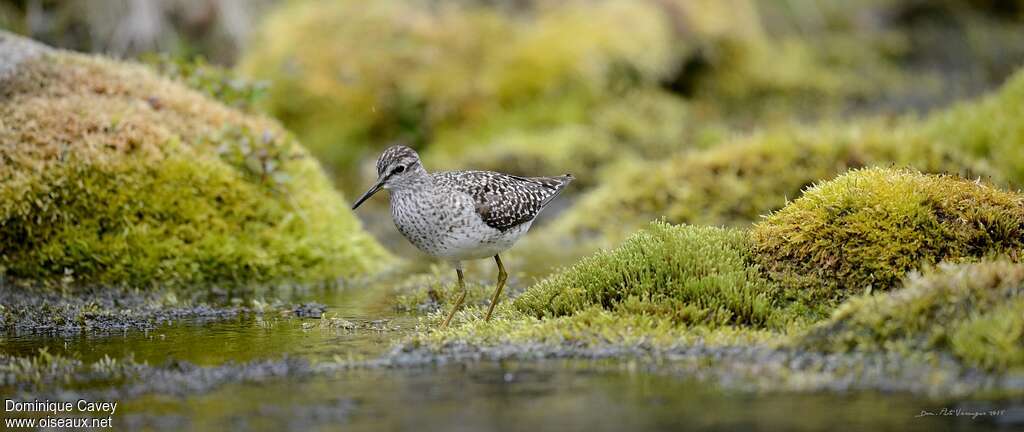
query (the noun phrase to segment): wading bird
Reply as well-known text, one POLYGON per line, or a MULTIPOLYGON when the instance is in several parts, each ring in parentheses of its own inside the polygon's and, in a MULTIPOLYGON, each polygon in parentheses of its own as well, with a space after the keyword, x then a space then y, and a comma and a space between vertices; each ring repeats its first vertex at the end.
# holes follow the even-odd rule
POLYGON ((485 318, 489 320, 507 279, 507 274, 498 253, 508 249, 527 232, 536 217, 574 178, 570 174, 554 177, 523 177, 488 171, 455 171, 430 173, 423 166, 417 153, 411 148, 399 145, 387 148, 381 155, 376 164, 378 179, 353 205, 353 210, 381 189, 390 189, 390 210, 397 229, 414 245, 427 254, 450 262, 456 270, 460 294, 441 327, 447 327, 466 297, 462 261, 494 257, 498 270, 497 284, 485 318))

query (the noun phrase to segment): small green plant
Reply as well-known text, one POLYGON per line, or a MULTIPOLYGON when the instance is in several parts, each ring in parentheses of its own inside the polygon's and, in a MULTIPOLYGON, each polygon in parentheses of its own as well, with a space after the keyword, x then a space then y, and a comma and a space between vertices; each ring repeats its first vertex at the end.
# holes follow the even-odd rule
POLYGON ((287 136, 280 132, 266 130, 258 134, 245 126, 230 125, 202 139, 209 141, 203 144, 213 148, 222 159, 233 166, 253 180, 277 190, 279 190, 292 180, 287 164, 308 156, 300 149, 294 146, 287 136))
MULTIPOLYGON (((164 76, 177 81, 235 108, 250 112, 254 111, 258 103, 267 92, 268 85, 267 81, 243 79, 230 70, 209 63, 202 57, 188 58, 176 57, 166 53, 144 55, 142 61, 164 76)), ((160 103, 158 99, 150 99, 151 105, 160 103)))

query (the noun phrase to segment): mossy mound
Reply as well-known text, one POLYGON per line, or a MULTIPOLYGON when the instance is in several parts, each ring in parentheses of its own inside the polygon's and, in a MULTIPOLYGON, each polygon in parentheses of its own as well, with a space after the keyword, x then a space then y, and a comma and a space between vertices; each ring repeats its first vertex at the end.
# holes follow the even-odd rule
POLYGON ((675 226, 655 222, 648 228, 639 232, 615 249, 601 252, 583 259, 574 265, 539 282, 514 301, 515 309, 538 317, 571 315, 588 307, 599 306, 612 311, 667 317, 678 323, 715 327, 725 325, 746 325, 760 327, 781 327, 790 319, 774 300, 776 287, 762 276, 759 269, 751 260, 747 235, 741 231, 709 227, 675 226))
POLYGON ((910 170, 872 168, 857 170, 808 189, 801 197, 756 225, 752 232, 757 260, 777 279, 813 298, 838 299, 867 290, 885 290, 896 286, 905 273, 922 265, 949 260, 973 259, 998 254, 1021 255, 1024 250, 1024 195, 1000 190, 981 182, 945 175, 928 175, 910 170))
POLYGON ((865 351, 896 351, 904 353, 935 351, 950 353, 968 365, 993 371, 1024 370, 1024 264, 995 261, 960 265, 945 264, 909 278, 900 290, 853 298, 842 305, 828 321, 812 327, 794 339, 794 344, 804 348, 828 352, 865 351))
MULTIPOLYGON (((310 156, 292 136, 271 120, 239 112, 140 66, 58 51, 44 50, 39 55, 18 65, 16 72, 8 75, 0 87, 0 267, 5 277, 26 281, 52 281, 139 286, 258 282, 285 280, 314 281, 359 274, 376 268, 387 255, 359 225, 310 156)), ((6 49, 31 43, 2 33, 0 48, 6 49)))

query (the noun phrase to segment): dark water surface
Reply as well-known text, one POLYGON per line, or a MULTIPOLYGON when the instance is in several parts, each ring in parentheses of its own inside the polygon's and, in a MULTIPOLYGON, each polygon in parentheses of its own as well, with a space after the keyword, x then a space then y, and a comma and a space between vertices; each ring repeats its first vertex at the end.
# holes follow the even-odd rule
MULTIPOLYGON (((917 417, 922 412, 957 407, 953 404, 902 394, 857 393, 779 394, 761 395, 729 391, 682 377, 646 372, 632 360, 550 360, 537 362, 489 362, 405 368, 364 368, 222 385, 209 392, 183 395, 147 394, 132 400, 122 400, 114 419, 115 429, 191 430, 284 430, 405 431, 552 430, 623 431, 639 430, 835 430, 968 431, 1001 429, 992 419, 959 417, 917 417)), ((385 330, 319 327, 320 320, 292 318, 270 314, 264 317, 244 315, 223 323, 180 322, 151 331, 68 338, 30 336, 6 337, 2 349, 9 354, 30 355, 47 346, 50 352, 89 361, 129 357, 156 367, 175 359, 205 366, 289 357, 306 359, 313 363, 350 358, 373 358, 389 351, 395 339, 415 328, 415 317, 396 315, 374 300, 367 289, 348 289, 297 295, 288 301, 318 301, 329 306, 326 314, 367 325, 386 319, 385 330)))
POLYGON ((922 409, 936 410, 943 406, 906 396, 863 393, 842 396, 830 394, 760 396, 726 392, 690 380, 619 369, 598 363, 564 361, 487 363, 395 370, 380 369, 348 371, 334 375, 251 384, 230 385, 208 394, 186 399, 150 396, 126 405, 125 425, 171 429, 180 427, 213 430, 253 429, 258 430, 420 431, 435 430, 466 431, 492 430, 526 431, 543 430, 631 431, 636 430, 796 430, 879 431, 992 430, 993 424, 962 418, 917 418, 922 409))

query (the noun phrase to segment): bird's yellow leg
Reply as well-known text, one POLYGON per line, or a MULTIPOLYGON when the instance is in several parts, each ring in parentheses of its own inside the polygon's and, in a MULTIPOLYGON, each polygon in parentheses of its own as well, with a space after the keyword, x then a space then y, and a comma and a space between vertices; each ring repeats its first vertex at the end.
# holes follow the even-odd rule
POLYGON ((485 321, 489 321, 495 306, 499 302, 499 297, 506 282, 507 278, 507 274, 500 259, 499 254, 494 256, 499 271, 496 289, 493 295, 487 312, 485 317, 485 321))
POLYGON ((458 277, 458 288, 460 292, 459 296, 456 301, 452 309, 442 324, 441 328, 447 328, 454 315, 458 311, 462 304, 466 296, 466 290, 464 284, 464 278, 463 271, 461 267, 457 267, 456 270, 458 277))

